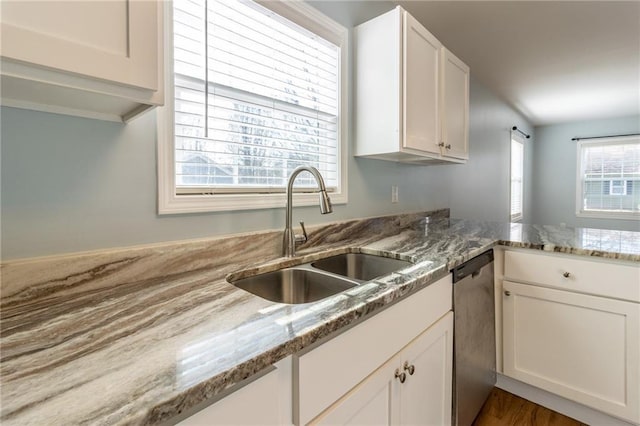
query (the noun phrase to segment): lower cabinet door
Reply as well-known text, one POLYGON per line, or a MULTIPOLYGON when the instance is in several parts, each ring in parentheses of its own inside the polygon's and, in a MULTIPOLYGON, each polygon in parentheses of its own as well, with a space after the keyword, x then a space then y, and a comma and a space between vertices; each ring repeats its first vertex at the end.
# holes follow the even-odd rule
POLYGON ((504 281, 503 286, 503 343, 504 373, 508 376, 604 412, 635 423, 640 422, 640 304, 612 299, 504 281))
POLYGON ((453 327, 453 313, 449 312, 446 316, 433 325, 400 353, 400 369, 407 374, 405 382, 399 385, 400 390, 398 411, 399 423, 403 425, 451 425, 452 397, 453 327))
POLYGON ((434 425, 441 426, 451 424, 453 332, 453 314, 450 312, 422 333, 398 353, 310 423, 312 424, 333 425, 434 425))
POLYGON ((399 423, 392 416, 391 406, 396 397, 394 396, 398 391, 394 384, 395 379, 393 371, 397 368, 398 360, 394 357, 373 373, 313 421, 310 423, 321 425, 389 425, 399 423))

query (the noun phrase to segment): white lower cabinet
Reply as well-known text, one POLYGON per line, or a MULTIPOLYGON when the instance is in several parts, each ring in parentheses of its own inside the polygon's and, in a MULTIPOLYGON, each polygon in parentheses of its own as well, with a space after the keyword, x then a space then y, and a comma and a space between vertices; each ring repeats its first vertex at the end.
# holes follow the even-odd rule
POLYGON ((331 336, 316 346, 289 357, 275 364, 275 369, 206 408, 197 407, 192 410, 193 415, 180 422, 180 426, 211 425, 288 425, 325 424, 380 425, 385 424, 450 425, 451 419, 453 332, 452 294, 451 274, 335 336, 331 336))
POLYGON ((399 354, 402 364, 401 372, 408 365, 407 375, 405 382, 399 385, 400 396, 398 402, 399 424, 406 425, 447 425, 451 423, 452 394, 453 336, 453 313, 449 312, 446 316, 426 331, 399 354))
POLYGON ((453 335, 453 313, 449 313, 424 332, 402 350, 313 421, 310 423, 325 425, 445 425, 450 424, 451 418, 452 341, 453 335))
POLYGON ((451 420, 451 400, 453 339, 452 293, 451 277, 447 276, 377 315, 308 352, 294 357, 294 382, 298 384, 294 391, 294 424, 398 424, 449 425, 451 420))
POLYGON ((291 425, 291 401, 291 357, 287 357, 275 364, 274 369, 220 400, 198 411, 198 406, 191 411, 196 413, 176 424, 182 426, 242 425, 258 425, 262 426, 271 425, 291 425))
POLYGON ((640 423, 640 304, 636 299, 636 287, 640 287, 640 271, 637 266, 589 261, 569 257, 537 255, 519 252, 507 253, 505 260, 505 278, 502 282, 502 340, 503 373, 507 376, 600 411, 636 424, 640 423), (596 282, 597 270, 608 270, 608 279, 596 282), (606 296, 609 291, 619 297, 628 295, 630 299, 626 300, 606 296), (513 282, 524 278, 531 283, 513 282), (554 273, 560 277, 556 284, 554 273))
POLYGON ((361 425, 386 425, 397 424, 397 410, 392 410, 392 401, 397 400, 399 387, 395 384, 398 379, 394 377, 394 372, 399 366, 399 360, 394 358, 377 370, 312 422, 321 425, 344 425, 348 424, 361 425), (395 419, 391 416, 396 413, 395 419))

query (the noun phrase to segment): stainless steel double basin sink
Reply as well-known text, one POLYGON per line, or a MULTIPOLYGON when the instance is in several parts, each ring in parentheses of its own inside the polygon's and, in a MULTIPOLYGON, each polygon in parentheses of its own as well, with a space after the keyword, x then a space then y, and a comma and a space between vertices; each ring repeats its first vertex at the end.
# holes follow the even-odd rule
POLYGON ((229 282, 239 288, 268 300, 279 303, 296 304, 314 302, 325 298, 379 277, 412 265, 408 261, 374 255, 359 253, 346 253, 329 257, 304 264, 236 280, 229 280, 229 282))

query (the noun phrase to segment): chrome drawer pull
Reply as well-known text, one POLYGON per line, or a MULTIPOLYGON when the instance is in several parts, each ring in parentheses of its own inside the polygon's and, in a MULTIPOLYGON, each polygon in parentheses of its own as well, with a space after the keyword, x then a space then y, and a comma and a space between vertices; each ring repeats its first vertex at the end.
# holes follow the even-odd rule
POLYGON ((562 274, 564 278, 569 278, 571 276, 570 272, 565 272, 562 274))

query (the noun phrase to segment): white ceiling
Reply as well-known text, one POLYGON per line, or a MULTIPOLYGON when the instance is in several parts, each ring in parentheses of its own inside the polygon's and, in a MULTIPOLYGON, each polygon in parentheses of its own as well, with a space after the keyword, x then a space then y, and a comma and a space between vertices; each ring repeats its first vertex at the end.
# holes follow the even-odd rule
POLYGON ((571 121, 640 115, 640 1, 439 1, 417 0, 381 1, 361 0, 332 2, 333 12, 339 7, 350 17, 345 24, 357 24, 393 7, 393 3, 400 4, 414 16, 447 47, 469 65, 473 76, 519 111, 534 125, 545 125, 571 121))
POLYGON ((542 125, 571 121, 635 115, 640 114, 640 1, 615 2, 609 1, 403 1, 399 2, 451 50, 469 65, 474 76, 527 117, 533 125, 542 125))

